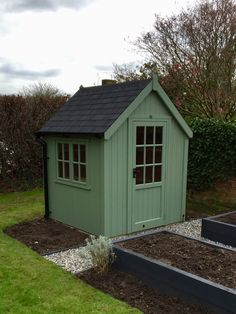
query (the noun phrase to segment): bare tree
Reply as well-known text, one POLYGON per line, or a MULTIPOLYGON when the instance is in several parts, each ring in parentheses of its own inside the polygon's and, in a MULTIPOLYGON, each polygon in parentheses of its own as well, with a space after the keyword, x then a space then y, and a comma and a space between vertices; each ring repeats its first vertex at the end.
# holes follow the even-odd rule
POLYGON ((164 18, 156 15, 154 27, 153 31, 143 34, 136 40, 135 45, 139 50, 146 53, 147 58, 151 64, 155 64, 156 68, 161 76, 161 83, 176 104, 184 114, 203 117, 214 117, 227 120, 235 118, 236 110, 236 5, 234 0, 203 0, 193 7, 183 11, 179 14, 164 18))
POLYGON ((64 94, 58 88, 53 85, 49 83, 39 81, 39 82, 31 84, 32 85, 25 86, 20 90, 19 94, 26 97, 26 96, 43 97, 41 96, 50 97, 54 97, 61 96, 64 94))

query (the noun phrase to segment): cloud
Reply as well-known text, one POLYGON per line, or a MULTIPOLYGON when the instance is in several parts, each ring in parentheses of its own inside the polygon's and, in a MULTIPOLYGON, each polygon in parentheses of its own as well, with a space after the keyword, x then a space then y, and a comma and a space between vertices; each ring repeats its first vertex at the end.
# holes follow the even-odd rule
POLYGON ((0 74, 5 76, 5 77, 9 79, 19 78, 29 80, 36 80, 52 77, 59 75, 60 71, 59 69, 50 69, 41 71, 41 70, 36 71, 34 70, 29 70, 16 67, 9 63, 5 63, 1 65, 0 66, 0 74))
POLYGON ((81 9, 82 8, 89 5, 91 3, 96 0, 39 0, 41 1, 35 0, 5 0, 1 0, 1 5, 5 11, 10 12, 14 12, 35 11, 55 11, 61 8, 81 9))
POLYGON ((94 68, 99 71, 112 71, 113 70, 113 66, 111 65, 95 65, 94 68))

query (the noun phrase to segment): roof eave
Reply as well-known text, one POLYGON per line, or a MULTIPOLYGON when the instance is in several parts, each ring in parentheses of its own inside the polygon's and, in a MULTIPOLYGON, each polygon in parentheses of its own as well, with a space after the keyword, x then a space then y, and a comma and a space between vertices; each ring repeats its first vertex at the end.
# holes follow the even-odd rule
POLYGON ((55 137, 71 137, 88 136, 93 136, 98 138, 102 138, 104 137, 104 133, 84 133, 78 132, 80 133, 70 132, 45 132, 37 131, 39 132, 35 132, 35 136, 38 137, 52 136, 55 137))

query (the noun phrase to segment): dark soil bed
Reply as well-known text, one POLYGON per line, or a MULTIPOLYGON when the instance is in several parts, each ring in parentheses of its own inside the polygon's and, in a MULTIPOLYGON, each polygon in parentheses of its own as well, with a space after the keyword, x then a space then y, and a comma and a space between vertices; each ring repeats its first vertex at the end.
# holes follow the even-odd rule
POLYGON ((159 290, 151 288, 147 285, 133 276, 117 270, 113 270, 102 276, 96 276, 93 271, 88 271, 78 275, 81 279, 93 286, 105 292, 110 294, 114 297, 123 301, 139 309, 144 313, 153 313, 183 314, 192 313, 190 314, 201 313, 203 314, 214 313, 209 310, 201 306, 185 302, 179 298, 169 296, 162 294, 159 290))
POLYGON ((231 288, 236 288, 236 252, 214 247, 203 243, 180 236, 166 233, 157 234, 146 236, 120 243, 118 245, 124 248, 126 248, 163 262, 183 270, 202 277, 231 288))
POLYGON ((45 219, 41 218, 28 222, 21 223, 5 229, 5 233, 13 237, 27 245, 29 247, 41 254, 45 254, 60 250, 66 249, 72 247, 78 247, 85 244, 85 240, 89 235, 74 228, 53 220, 51 219, 45 219))
POLYGON ((236 213, 234 213, 224 216, 219 217, 214 220, 225 222, 223 223, 233 224, 231 225, 236 225, 236 213))

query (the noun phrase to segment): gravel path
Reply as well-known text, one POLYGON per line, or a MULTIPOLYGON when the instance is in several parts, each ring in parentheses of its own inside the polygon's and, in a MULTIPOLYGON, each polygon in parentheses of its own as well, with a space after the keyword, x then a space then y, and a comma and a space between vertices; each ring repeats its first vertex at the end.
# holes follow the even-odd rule
MULTIPOLYGON (((91 259, 89 253, 87 252, 85 246, 77 249, 71 249, 64 251, 59 252, 44 256, 46 259, 51 261, 64 268, 66 270, 75 273, 83 271, 92 267, 91 259)), ((215 242, 201 238, 201 218, 196 220, 186 221, 187 222, 173 224, 163 227, 152 229, 152 231, 157 230, 166 230, 178 233, 183 235, 192 237, 197 239, 201 239, 206 241, 210 243, 216 244, 215 242)), ((126 238, 126 236, 123 236, 114 238, 117 240, 126 238)), ((230 246, 226 246, 222 244, 217 243, 219 246, 231 248, 230 246)), ((144 234, 151 231, 145 231, 136 234, 144 234)))

